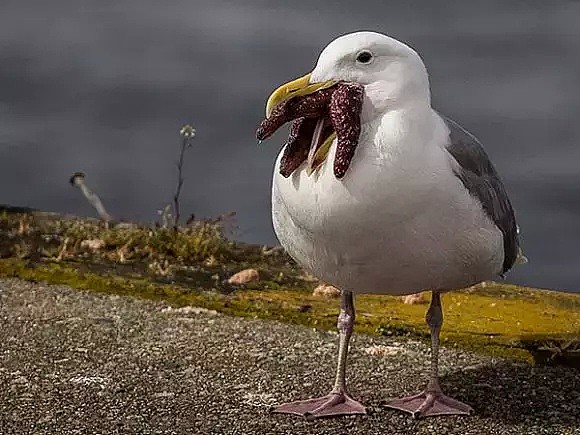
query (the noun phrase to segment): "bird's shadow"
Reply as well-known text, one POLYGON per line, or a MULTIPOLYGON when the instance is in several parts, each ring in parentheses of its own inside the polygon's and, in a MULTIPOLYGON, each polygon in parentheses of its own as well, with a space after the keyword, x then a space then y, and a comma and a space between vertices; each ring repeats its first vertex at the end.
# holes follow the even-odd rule
POLYGON ((535 366, 506 361, 497 363, 482 365, 472 369, 452 372, 442 377, 441 382, 444 391, 457 399, 470 404, 478 417, 498 419, 510 424, 522 423, 538 414, 538 410, 543 410, 542 415, 546 415, 545 408, 550 408, 549 413, 558 419, 561 424, 573 424, 580 419, 580 370, 575 368, 542 366, 535 366))

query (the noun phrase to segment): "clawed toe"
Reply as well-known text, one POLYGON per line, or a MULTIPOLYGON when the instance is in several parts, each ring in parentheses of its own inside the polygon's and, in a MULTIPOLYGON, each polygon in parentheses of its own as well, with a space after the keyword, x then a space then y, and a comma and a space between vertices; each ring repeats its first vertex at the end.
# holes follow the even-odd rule
POLYGON ((395 409, 401 410, 412 414, 414 418, 421 418, 430 416, 445 415, 472 415, 473 409, 468 405, 447 396, 439 392, 424 392, 416 395, 400 399, 395 399, 385 406, 395 409))
POLYGON ((272 409, 272 413, 285 413, 303 416, 309 419, 347 415, 366 414, 366 409, 362 404, 352 398, 346 393, 341 392, 337 393, 333 392, 326 396, 317 398, 283 404, 272 409))

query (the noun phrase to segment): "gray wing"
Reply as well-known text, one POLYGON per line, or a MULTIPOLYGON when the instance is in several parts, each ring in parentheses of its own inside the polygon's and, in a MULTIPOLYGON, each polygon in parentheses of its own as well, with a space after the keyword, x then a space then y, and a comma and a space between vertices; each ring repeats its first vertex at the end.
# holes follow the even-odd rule
POLYGON ((514 212, 504 186, 497 172, 486 153, 481 143, 472 135, 453 120, 440 115, 450 130, 450 140, 446 149, 458 163, 460 168, 456 170, 455 174, 472 195, 480 201, 486 214, 490 217, 503 234, 504 254, 503 273, 507 272, 513 265, 518 257, 519 247, 518 232, 514 212))

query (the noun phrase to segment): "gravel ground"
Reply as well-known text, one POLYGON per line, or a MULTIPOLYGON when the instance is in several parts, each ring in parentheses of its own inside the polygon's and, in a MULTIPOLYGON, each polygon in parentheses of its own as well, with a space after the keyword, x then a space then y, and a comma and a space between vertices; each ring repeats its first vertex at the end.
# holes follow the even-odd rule
POLYGON ((326 393, 333 381, 337 334, 273 322, 234 318, 194 309, 171 309, 162 303, 84 292, 68 288, 11 280, 0 281, 0 434, 48 433, 53 434, 99 433, 218 434, 463 434, 580 434, 580 370, 536 367, 448 349, 442 351, 442 385, 449 394, 474 406, 477 415, 470 417, 440 417, 416 421, 409 416, 383 407, 387 399, 416 392, 423 386, 428 365, 428 350, 418 342, 398 343, 385 339, 355 335, 349 370, 352 395, 366 403, 370 415, 308 422, 298 417, 268 414, 270 404, 326 393))

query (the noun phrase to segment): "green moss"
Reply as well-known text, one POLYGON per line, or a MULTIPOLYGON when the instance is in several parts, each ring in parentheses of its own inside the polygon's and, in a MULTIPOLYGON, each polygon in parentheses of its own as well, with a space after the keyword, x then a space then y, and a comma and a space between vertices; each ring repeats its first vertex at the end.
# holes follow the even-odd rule
MULTIPOLYGON (((72 266, 55 263, 30 264, 19 259, 1 259, 0 264, 0 276, 67 285, 76 288, 164 301, 175 306, 194 305, 237 316, 272 319, 325 329, 335 329, 338 301, 319 298, 301 289, 241 289, 229 294, 200 288, 192 289, 184 286, 154 283, 147 279, 102 275, 81 271, 72 266)), ((489 293, 482 295, 471 292, 458 292, 446 294, 443 300, 446 318, 442 335, 443 344, 447 346, 457 346, 489 354, 531 361, 539 355, 538 350, 549 338, 552 343, 559 343, 577 335, 580 325, 576 315, 555 303, 542 303, 544 295, 550 302, 554 295, 530 291, 530 298, 499 300, 489 293)), ((395 297, 372 295, 362 295, 357 298, 357 332, 369 334, 382 334, 397 337, 410 337, 427 341, 429 337, 423 318, 427 305, 404 305, 395 297)), ((562 295, 571 303, 578 298, 574 296, 562 295)))
MULTIPOLYGON (((259 246, 231 242, 224 237, 219 226, 205 221, 177 231, 159 228, 124 226, 109 229, 94 221, 74 219, 68 220, 50 215, 11 214, 1 213, 0 218, 0 257, 0 277, 17 277, 21 279, 67 285, 76 288, 166 301, 175 306, 194 305, 238 316, 272 319, 325 329, 335 329, 339 301, 312 296, 312 289, 316 284, 303 277, 303 272, 281 251, 265 249, 259 246), (226 279, 234 273, 248 267, 257 268, 262 279, 239 288, 227 284, 226 279), (105 247, 96 251, 81 247, 83 240, 102 239, 105 247)), ((485 287, 448 293, 443 296, 445 320, 442 333, 443 345, 456 346, 499 356, 553 363, 577 361, 580 332, 580 295, 568 294, 531 289, 499 283, 491 283, 485 287)), ((376 295, 359 295, 357 299, 357 332, 430 340, 424 320, 427 304, 405 305, 396 297, 376 295)))

